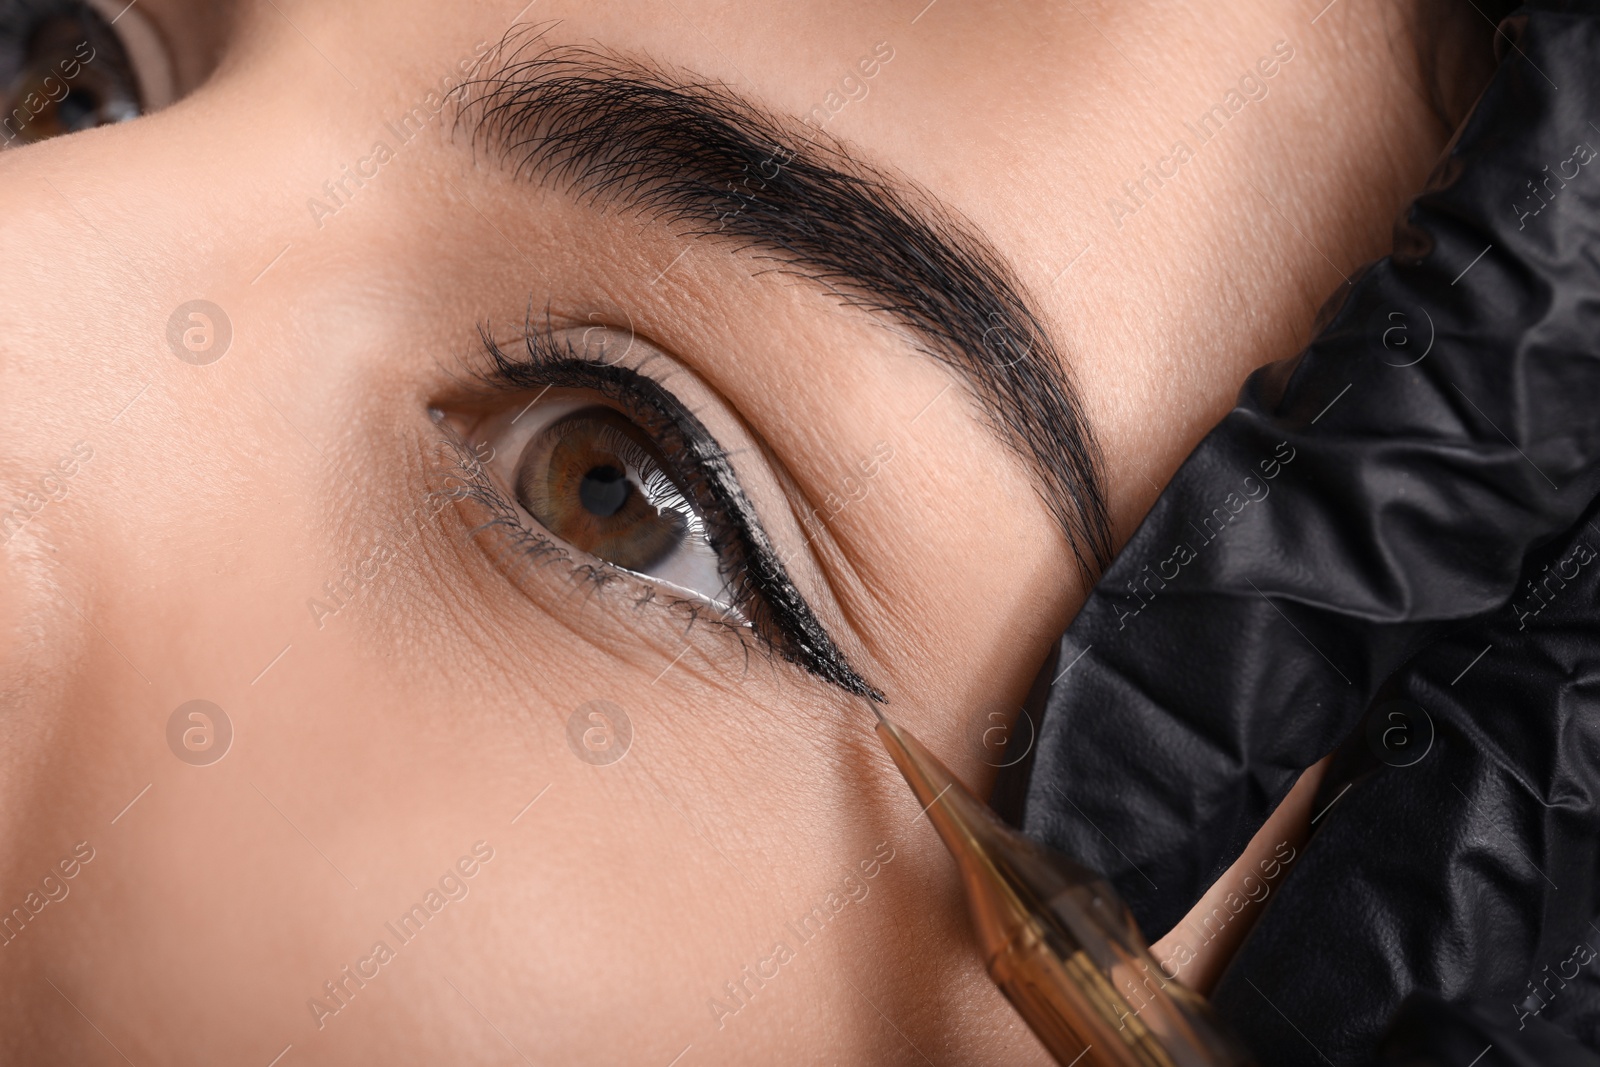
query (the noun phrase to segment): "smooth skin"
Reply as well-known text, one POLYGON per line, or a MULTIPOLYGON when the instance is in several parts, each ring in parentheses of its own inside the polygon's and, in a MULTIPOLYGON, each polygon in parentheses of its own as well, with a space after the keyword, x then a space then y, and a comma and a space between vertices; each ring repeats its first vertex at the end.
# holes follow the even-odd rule
MULTIPOLYGON (((139 9, 171 42, 185 95, 165 112, 0 155, 0 398, 0 508, 21 506, 80 441, 93 451, 0 550, 0 909, 22 906, 81 841, 93 856, 0 952, 0 1060, 38 1065, 257 1063, 1008 1064, 1048 1062, 977 961, 951 863, 873 738, 866 706, 726 633, 546 566, 509 578, 461 503, 441 497, 444 430, 429 410, 457 405, 480 323, 515 324, 531 304, 635 331, 698 375, 765 444, 785 491, 754 502, 768 523, 820 504, 883 441, 894 456, 816 541, 783 543, 817 614, 897 717, 979 790, 993 781, 985 733, 1009 716, 1086 590, 1025 466, 985 429, 965 391, 871 316, 747 257, 510 177, 443 114, 330 217, 307 206, 457 63, 506 34, 522 2, 242 0, 236 5, 144 0, 139 9), (200 297, 225 309, 233 339, 223 359, 199 367, 175 358, 165 332, 174 308, 200 297), (195 698, 224 708, 235 735, 223 760, 193 767, 168 748, 168 718, 195 698), (634 736, 622 761, 598 767, 574 755, 567 718, 596 698, 624 708, 634 736), (422 527, 332 617, 307 606, 419 507, 422 527), (307 1005, 382 940, 394 955, 333 1014, 307 1005), (453 871, 452 894, 407 944, 386 929, 453 871), (820 906, 827 920, 802 941, 789 924, 820 906)), ((1103 449, 1119 542, 1255 366, 1295 354, 1321 304, 1359 264, 1386 251, 1390 223, 1445 144, 1400 14, 1381 0, 1016 3, 540 3, 522 11, 555 41, 597 45, 721 81, 771 111, 804 116, 882 41, 894 57, 826 127, 862 158, 931 192, 985 232, 1035 298, 1068 361, 1103 449), (1281 40, 1294 52, 1254 99, 1134 212, 1108 205, 1281 40)))

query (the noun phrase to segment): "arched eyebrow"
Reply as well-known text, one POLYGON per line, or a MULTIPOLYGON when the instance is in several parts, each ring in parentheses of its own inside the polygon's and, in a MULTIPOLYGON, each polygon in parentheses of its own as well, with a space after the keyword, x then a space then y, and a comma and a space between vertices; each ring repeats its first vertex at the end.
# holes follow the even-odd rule
POLYGON ((689 236, 719 240, 772 260, 778 270, 811 280, 841 300, 898 325, 913 347, 957 372, 978 402, 988 425, 1032 469, 1040 495, 1064 532, 1086 576, 1095 577, 1112 556, 1101 455, 1068 369, 1003 258, 972 224, 911 182, 895 180, 820 131, 761 109, 723 84, 693 80, 640 60, 588 48, 548 44, 542 32, 524 32, 501 43, 492 74, 463 86, 460 122, 471 127, 474 146, 490 147, 516 174, 561 187, 591 204, 623 204, 689 236))

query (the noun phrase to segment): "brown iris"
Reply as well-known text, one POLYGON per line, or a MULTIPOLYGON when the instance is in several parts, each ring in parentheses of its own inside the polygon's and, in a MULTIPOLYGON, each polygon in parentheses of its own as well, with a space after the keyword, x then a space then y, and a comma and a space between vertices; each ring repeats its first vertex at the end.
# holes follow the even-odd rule
POLYGON ((646 573, 681 545, 689 531, 692 513, 682 491, 668 474, 668 463, 638 427, 612 408, 592 407, 567 415, 539 432, 524 450, 515 475, 517 501, 548 530, 572 546, 622 568, 646 573))

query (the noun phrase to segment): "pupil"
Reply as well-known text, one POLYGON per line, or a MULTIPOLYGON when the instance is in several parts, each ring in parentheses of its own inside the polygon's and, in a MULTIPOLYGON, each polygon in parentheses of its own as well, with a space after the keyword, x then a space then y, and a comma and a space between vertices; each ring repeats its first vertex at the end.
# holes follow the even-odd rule
POLYGON ((579 485, 579 500, 586 510, 598 517, 605 518, 616 514, 626 503, 632 490, 624 472, 611 465, 599 465, 587 471, 579 485))

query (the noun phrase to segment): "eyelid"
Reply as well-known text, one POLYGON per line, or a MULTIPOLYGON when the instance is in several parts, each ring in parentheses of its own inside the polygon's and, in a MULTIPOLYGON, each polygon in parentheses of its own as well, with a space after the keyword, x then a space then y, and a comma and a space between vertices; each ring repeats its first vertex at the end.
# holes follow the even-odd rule
POLYGON ((483 330, 483 338, 492 366, 478 378, 500 395, 510 388, 535 392, 547 386, 581 386, 606 392, 600 380, 610 381, 617 399, 630 400, 621 390, 632 381, 652 405, 660 417, 688 431, 683 434, 699 477, 738 540, 747 582, 759 596, 745 610, 757 613, 757 630, 770 637, 775 630, 782 640, 772 644, 783 656, 846 691, 882 700, 881 694, 855 671, 823 626, 786 565, 788 558, 806 557, 797 519, 786 507, 788 498, 761 457, 767 454, 738 414, 694 372, 631 330, 624 331, 598 326, 558 328, 548 322, 542 330, 527 328, 521 337, 526 353, 510 354, 483 330), (768 513, 785 522, 785 539, 796 547, 787 557, 780 554, 751 501, 750 487, 756 488, 755 498, 769 503, 768 513))

